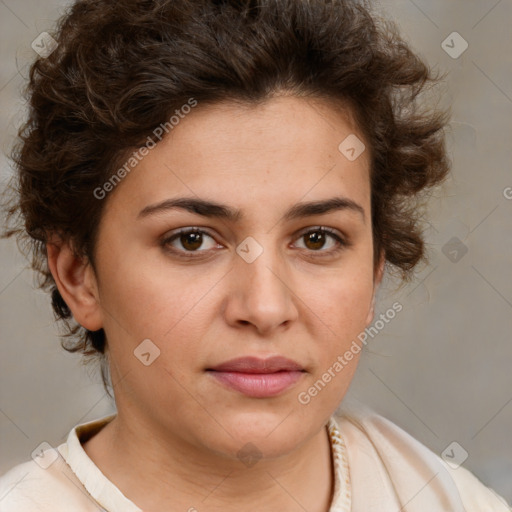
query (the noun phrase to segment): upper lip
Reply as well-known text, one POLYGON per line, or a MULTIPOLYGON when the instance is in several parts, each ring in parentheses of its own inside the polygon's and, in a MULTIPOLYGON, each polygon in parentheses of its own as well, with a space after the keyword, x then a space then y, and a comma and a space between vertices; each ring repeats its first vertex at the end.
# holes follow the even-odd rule
POLYGON ((303 367, 296 362, 287 358, 280 356, 276 356, 263 359, 256 357, 251 356, 247 357, 242 357, 230 360, 211 368, 207 368, 207 370, 223 372, 234 372, 247 373, 264 374, 273 373, 281 371, 304 371, 303 367))

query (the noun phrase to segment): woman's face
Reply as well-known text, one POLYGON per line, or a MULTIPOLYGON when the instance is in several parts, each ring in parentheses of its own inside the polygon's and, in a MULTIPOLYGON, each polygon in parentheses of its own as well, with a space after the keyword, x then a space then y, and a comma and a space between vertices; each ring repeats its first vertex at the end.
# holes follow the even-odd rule
POLYGON ((357 337, 373 319, 372 300, 380 276, 374 276, 368 150, 359 156, 341 143, 350 135, 363 136, 330 104, 291 97, 278 97, 254 108, 228 103, 194 108, 124 179, 107 198, 95 252, 99 313, 107 336, 118 416, 134 424, 144 424, 157 434, 209 452, 234 457, 249 441, 268 458, 287 453, 317 433, 345 395, 359 359, 357 337), (277 356, 295 362, 296 366, 277 360, 265 366, 265 360, 277 356), (241 358, 256 358, 237 365, 228 362, 241 358), (351 349, 353 359, 338 359, 351 349), (179 231, 193 229, 198 232, 180 235, 179 231), (171 205, 181 199, 183 207, 171 205))

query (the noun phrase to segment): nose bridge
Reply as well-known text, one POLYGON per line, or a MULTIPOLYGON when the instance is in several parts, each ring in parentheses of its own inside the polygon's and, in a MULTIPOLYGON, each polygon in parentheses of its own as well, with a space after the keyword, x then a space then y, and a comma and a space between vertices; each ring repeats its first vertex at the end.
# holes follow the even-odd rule
POLYGON ((247 284, 250 288, 250 294, 266 294, 267 303, 268 302, 284 295, 282 276, 283 272, 283 265, 279 254, 275 249, 267 246, 262 253, 251 263, 244 262, 240 271, 247 276, 248 280, 247 284))
POLYGON ((238 274, 239 278, 244 280, 244 288, 247 298, 251 296, 264 298, 266 303, 270 303, 278 299, 284 299, 283 281, 279 277, 284 271, 282 262, 282 258, 278 251, 273 245, 272 236, 267 236, 261 244, 254 239, 246 241, 244 246, 238 248, 238 252, 244 254, 251 254, 251 259, 241 256, 243 262, 238 262, 239 270, 238 274), (249 249, 249 253, 242 252, 249 249))
POLYGON ((272 241, 272 236, 268 235, 259 241, 248 238, 238 246, 234 270, 232 277, 235 291, 230 298, 232 319, 237 322, 250 323, 262 331, 271 329, 297 317, 296 313, 289 273, 284 259, 272 241))

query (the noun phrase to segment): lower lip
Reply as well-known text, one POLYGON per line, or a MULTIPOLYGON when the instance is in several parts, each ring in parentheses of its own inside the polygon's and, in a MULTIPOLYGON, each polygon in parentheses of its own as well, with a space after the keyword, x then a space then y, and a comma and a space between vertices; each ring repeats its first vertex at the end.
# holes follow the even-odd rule
POLYGON ((208 372, 223 384, 230 388, 242 393, 247 396, 257 398, 263 398, 276 396, 283 392, 295 384, 302 376, 304 372, 298 371, 286 371, 264 374, 254 374, 235 372, 208 371, 208 372))

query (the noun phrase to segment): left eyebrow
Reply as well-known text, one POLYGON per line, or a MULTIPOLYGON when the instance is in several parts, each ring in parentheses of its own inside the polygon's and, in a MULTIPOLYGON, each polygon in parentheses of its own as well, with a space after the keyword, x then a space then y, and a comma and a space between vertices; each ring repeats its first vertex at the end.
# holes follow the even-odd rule
POLYGON ((334 211, 346 210, 358 212, 362 217, 364 223, 366 221, 364 208, 353 200, 343 197, 335 197, 327 200, 299 203, 291 207, 284 215, 284 220, 291 220, 330 213, 334 211))
MULTIPOLYGON (((197 198, 187 197, 169 199, 159 203, 145 207, 138 213, 138 218, 142 218, 151 215, 174 209, 182 209, 205 217, 222 219, 234 222, 242 220, 245 217, 241 210, 218 203, 197 198)), ((283 219, 287 221, 318 215, 323 215, 335 211, 346 210, 358 212, 362 217, 364 223, 366 220, 364 207, 349 198, 341 197, 335 197, 327 200, 298 203, 292 206, 284 215, 283 219)))

